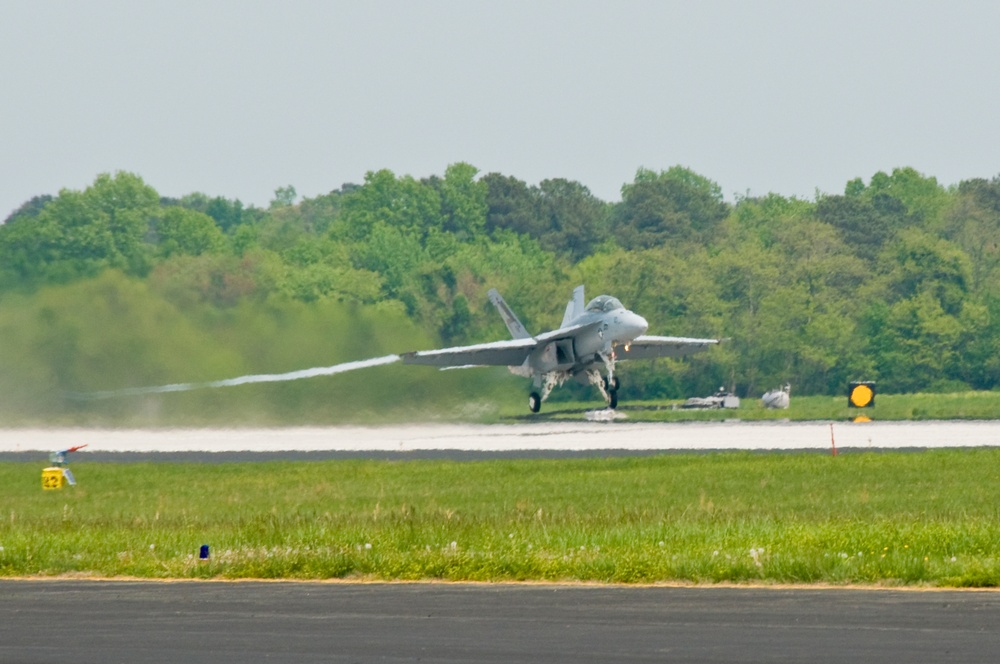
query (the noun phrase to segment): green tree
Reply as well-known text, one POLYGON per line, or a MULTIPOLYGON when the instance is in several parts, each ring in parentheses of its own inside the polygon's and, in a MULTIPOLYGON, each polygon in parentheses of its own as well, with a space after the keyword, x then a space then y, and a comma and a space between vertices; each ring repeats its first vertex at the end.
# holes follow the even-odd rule
POLYGON ((872 176, 870 183, 866 188, 859 188, 856 180, 849 184, 847 189, 864 198, 873 199, 882 193, 899 200, 916 219, 926 227, 937 227, 943 213, 950 201, 948 193, 937 181, 935 177, 926 177, 910 167, 892 169, 892 174, 888 175, 881 171, 872 176))
POLYGON ((388 169, 366 173, 364 184, 344 196, 342 212, 330 229, 336 239, 363 240, 371 233, 377 224, 381 223, 417 238, 422 238, 433 229, 442 229, 440 194, 432 187, 421 183, 409 176, 397 177, 388 169))
POLYGON ((442 226, 443 230, 456 234, 460 239, 467 241, 479 236, 485 231, 487 207, 487 186, 485 182, 474 180, 479 170, 469 164, 462 162, 447 166, 444 178, 439 181, 438 191, 440 195, 442 210, 442 226))
POLYGON ((117 268, 132 274, 145 274, 150 266, 152 247, 145 240, 151 226, 160 215, 159 195, 137 175, 120 172, 114 175, 102 174, 83 192, 64 190, 35 216, 20 217, 0 227, 0 263, 3 267, 2 278, 7 287, 20 285, 30 287, 46 283, 61 283, 98 274, 102 269, 117 268))
POLYGON ((231 200, 221 197, 209 197, 203 193, 196 192, 185 196, 179 199, 163 199, 160 203, 166 207, 176 205, 201 212, 210 216, 224 233, 231 234, 244 225, 255 223, 264 212, 252 207, 246 210, 240 200, 231 200))
POLYGON ((828 196, 821 199, 816 205, 816 215, 821 221, 835 227, 843 240, 857 256, 873 263, 884 246, 894 238, 899 230, 915 223, 905 205, 898 199, 886 193, 878 193, 870 198, 842 196, 828 196))
POLYGON ((297 193, 294 187, 290 185, 277 188, 274 193, 274 197, 270 204, 271 209, 293 206, 297 197, 297 193))
POLYGON ((458 294, 453 301, 451 314, 445 322, 441 330, 441 337, 444 342, 449 344, 459 340, 467 338, 472 319, 472 315, 468 305, 468 301, 464 294, 458 294))
POLYGON ((954 375, 956 356, 963 329, 958 319, 945 313, 931 293, 923 292, 913 297, 892 304, 874 303, 861 319, 875 360, 876 377, 887 391, 902 393, 931 390, 954 375))
POLYGON ((706 243, 714 239, 722 221, 728 215, 729 207, 723 200, 721 190, 716 183, 681 166, 676 166, 659 173, 646 169, 639 169, 633 183, 622 186, 622 201, 616 207, 611 230, 620 243, 627 249, 647 248, 673 241, 706 243))
POLYGON ((568 257, 571 261, 577 261, 590 254, 602 243, 608 239, 608 222, 609 206, 591 194, 590 190, 578 182, 561 179, 548 179, 541 182, 537 192, 542 220, 546 222, 545 229, 538 239, 543 248, 568 257))
POLYGON ((725 234, 752 232, 765 247, 770 247, 781 241, 786 229, 800 227, 805 221, 815 217, 815 204, 794 198, 786 198, 777 194, 771 193, 763 197, 739 198, 731 216, 732 224, 723 230, 725 234))
POLYGON ((149 245, 144 241, 152 223, 160 216, 159 194, 137 175, 125 172, 118 172, 113 176, 106 174, 99 175, 92 186, 83 192, 86 203, 96 212, 97 224, 106 224, 111 236, 115 257, 120 256, 129 272, 139 274, 148 270, 149 245))
POLYGON ((350 247, 323 237, 319 238, 303 235, 298 243, 281 253, 285 268, 285 276, 281 283, 283 292, 294 299, 306 302, 312 302, 325 299, 373 304, 382 297, 382 278, 378 273, 368 270, 353 268, 350 247))
POLYGON ((993 390, 1000 387, 1000 295, 987 293, 982 296, 981 302, 963 308, 962 316, 965 338, 959 358, 960 362, 959 379, 976 389, 985 390, 993 390))
POLYGON ((971 260, 974 289, 985 290, 1000 279, 1000 175, 989 181, 982 179, 964 181, 959 185, 952 205, 947 213, 943 233, 944 237, 954 242, 964 250, 971 260))
POLYGON ((532 237, 546 250, 566 257, 572 261, 577 261, 592 253, 609 238, 609 206, 591 193, 588 188, 578 182, 561 179, 546 179, 537 187, 530 187, 522 181, 496 173, 492 173, 482 178, 488 188, 488 207, 486 229, 491 234, 510 231, 532 237))
POLYGON ((902 232, 898 240, 887 251, 887 262, 892 266, 888 276, 891 297, 896 300, 911 298, 923 292, 928 293, 936 299, 943 311, 951 315, 957 315, 968 297, 972 280, 972 268, 970 259, 959 247, 948 241, 916 228, 902 232))
POLYGON ((384 296, 403 302, 409 315, 418 314, 422 304, 421 289, 422 273, 427 265, 424 251, 417 238, 396 227, 383 222, 377 222, 372 228, 366 242, 358 246, 354 265, 357 269, 366 270, 379 274, 381 278, 384 296))
POLYGON ((20 206, 19 208, 11 213, 3 223, 10 223, 19 218, 30 217, 36 217, 41 211, 54 197, 50 195, 42 195, 34 197, 20 206))
POLYGON ((233 307, 245 301, 264 301, 271 295, 281 290, 285 270, 279 257, 272 252, 261 250, 251 250, 240 256, 228 254, 175 255, 158 263, 149 278, 150 285, 156 292, 183 309, 188 310, 212 307, 220 310, 233 307))
POLYGON ((162 216, 153 224, 158 241, 158 255, 164 257, 179 254, 199 255, 203 253, 220 253, 226 246, 224 237, 213 219, 207 215, 196 211, 178 207, 170 207, 165 210, 162 216))
POLYGON ((530 187, 524 182, 516 178, 498 173, 489 173, 480 180, 487 185, 487 202, 486 231, 492 235, 510 231, 538 239, 546 232, 547 228, 539 209, 537 191, 530 187))

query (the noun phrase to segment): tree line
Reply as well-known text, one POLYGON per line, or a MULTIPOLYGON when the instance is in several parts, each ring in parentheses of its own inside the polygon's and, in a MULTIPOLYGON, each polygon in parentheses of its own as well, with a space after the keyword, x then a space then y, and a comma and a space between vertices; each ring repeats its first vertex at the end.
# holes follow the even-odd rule
MULTIPOLYGON (((534 184, 460 162, 422 180, 382 169, 316 198, 299 198, 293 187, 279 188, 267 209, 199 193, 164 199, 136 173, 102 174, 85 189, 31 199, 0 224, 0 323, 9 339, 20 338, 16 359, 0 353, 9 375, 55 375, 83 362, 100 375, 100 359, 115 355, 85 333, 56 342, 58 353, 43 343, 61 323, 65 298, 121 298, 119 310, 106 302, 96 308, 135 324, 137 302, 161 301, 165 309, 145 311, 170 329, 178 317, 203 330, 239 314, 257 318, 264 310, 316 321, 329 311, 366 312, 417 332, 386 342, 389 348, 356 348, 356 352, 414 350, 405 343, 462 344, 502 338, 506 333, 485 294, 496 286, 533 332, 556 326, 573 286, 585 283, 589 296, 610 292, 650 321, 650 334, 729 337, 720 349, 682 361, 660 360, 627 368, 631 398, 679 397, 710 392, 721 384, 749 397, 788 381, 799 394, 840 394, 851 379, 876 380, 884 392, 991 390, 1000 380, 1000 178, 967 180, 949 188, 909 167, 846 183, 843 194, 821 195, 810 201, 776 195, 740 196, 728 203, 716 182, 679 165, 661 172, 641 168, 614 204, 598 199, 581 183, 557 178, 534 184), (142 289, 143 296, 108 295, 109 290, 142 289)), ((170 380, 189 368, 178 366, 141 377, 170 380)), ((57 382, 67 390, 83 376, 61 376, 57 382)), ((254 369, 251 355, 226 368, 254 369)), ((123 333, 113 343, 129 345, 123 333)))

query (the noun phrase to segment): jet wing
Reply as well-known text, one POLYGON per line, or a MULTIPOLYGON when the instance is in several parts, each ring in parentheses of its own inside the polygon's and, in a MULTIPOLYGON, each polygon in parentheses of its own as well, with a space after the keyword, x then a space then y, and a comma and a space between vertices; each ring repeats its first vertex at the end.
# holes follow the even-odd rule
POLYGON ((406 353, 401 355, 403 363, 447 367, 482 366, 520 366, 536 346, 537 342, 534 338, 524 338, 458 347, 406 353))
POLYGON ((404 364, 416 364, 446 367, 497 366, 520 366, 537 347, 546 345, 551 342, 569 338, 584 330, 599 325, 600 321, 557 329, 533 338, 522 338, 458 347, 406 353, 401 355, 404 364))
POLYGON ((598 327, 604 322, 601 320, 596 320, 589 323, 578 324, 567 327, 562 327, 556 330, 538 335, 535 339, 536 342, 543 343, 570 338, 577 334, 589 329, 598 327))
POLYGON ((717 339, 703 339, 679 337, 645 336, 636 337, 627 347, 619 346, 616 350, 617 359, 649 359, 661 357, 678 357, 688 355, 706 350, 711 346, 719 344, 721 340, 717 339))

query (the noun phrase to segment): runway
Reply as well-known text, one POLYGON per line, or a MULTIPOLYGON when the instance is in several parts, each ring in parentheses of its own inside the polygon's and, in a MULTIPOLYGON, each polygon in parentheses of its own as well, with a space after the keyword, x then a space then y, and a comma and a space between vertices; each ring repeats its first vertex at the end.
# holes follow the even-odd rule
MULTIPOLYGON (((846 662, 851 661, 992 662, 1000 650, 1000 592, 829 589, 689 588, 551 585, 385 584, 316 583, 87 581, 63 580, 0 580, 0 662, 197 662, 407 662, 640 662, 663 661, 708 662, 846 662)), ((87 444, 71 461, 172 459, 218 461, 282 458, 477 458, 666 453, 691 450, 831 450, 858 450, 996 446, 1000 441, 1000 426, 997 422, 831 423, 650 423, 604 422, 253 429, 112 430, 108 429, 0 429, 0 460, 44 459, 49 451, 87 444)))
POLYGON ((640 452, 729 449, 774 450, 884 449, 1000 446, 1000 421, 852 422, 704 422, 670 423, 591 422, 583 421, 488 425, 429 424, 370 427, 324 427, 130 430, 126 429, 0 429, 0 453, 47 452, 84 444, 88 447, 73 458, 82 459, 92 453, 197 453, 270 452, 415 453, 433 451, 476 452, 530 452, 545 451, 578 452, 613 450, 640 452))
POLYGON ((819 663, 873 661, 942 662, 994 662, 1000 649, 1000 592, 702 588, 647 588, 539 585, 251 583, 182 582, 0 581, 0 662, 149 663, 290 662, 600 662, 806 662, 819 663))

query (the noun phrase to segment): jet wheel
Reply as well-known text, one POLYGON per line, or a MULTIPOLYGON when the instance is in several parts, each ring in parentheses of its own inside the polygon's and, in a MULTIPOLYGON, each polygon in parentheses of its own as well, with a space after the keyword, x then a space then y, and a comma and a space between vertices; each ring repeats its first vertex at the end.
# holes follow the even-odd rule
POLYGON ((537 413, 540 411, 541 403, 541 399, 540 395, 536 392, 532 392, 529 396, 529 408, 532 413, 537 413))
POLYGON ((609 408, 613 409, 617 408, 618 402, 618 398, 617 389, 612 389, 608 391, 609 397, 609 408))

